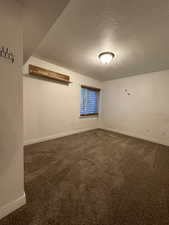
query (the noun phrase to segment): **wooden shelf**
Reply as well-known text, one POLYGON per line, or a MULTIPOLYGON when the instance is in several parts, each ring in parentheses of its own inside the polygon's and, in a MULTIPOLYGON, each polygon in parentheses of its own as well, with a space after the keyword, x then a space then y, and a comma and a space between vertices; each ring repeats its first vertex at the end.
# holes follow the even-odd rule
POLYGON ((68 84, 73 83, 70 81, 70 77, 66 75, 54 72, 43 68, 32 65, 29 65, 29 74, 36 76, 42 77, 58 81, 59 82, 60 82, 68 84))

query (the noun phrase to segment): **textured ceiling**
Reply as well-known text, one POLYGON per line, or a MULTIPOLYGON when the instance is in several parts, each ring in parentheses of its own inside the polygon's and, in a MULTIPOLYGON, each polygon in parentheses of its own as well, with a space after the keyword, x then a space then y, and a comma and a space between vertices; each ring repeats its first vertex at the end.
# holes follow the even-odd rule
POLYGON ((71 0, 59 18, 50 30, 45 38, 40 45, 35 55, 45 58, 60 65, 68 68, 72 70, 100 80, 107 80, 122 77, 167 69, 169 68, 169 0, 126 0, 71 0), (102 65, 96 56, 103 51, 113 51, 116 56, 110 65, 102 65))
POLYGON ((59 16, 67 4, 68 4, 69 0, 50 0, 46 1, 38 0, 16 0, 19 2, 23 4, 23 36, 24 58, 24 62, 31 56, 36 48, 43 39, 46 34, 50 28, 59 16))

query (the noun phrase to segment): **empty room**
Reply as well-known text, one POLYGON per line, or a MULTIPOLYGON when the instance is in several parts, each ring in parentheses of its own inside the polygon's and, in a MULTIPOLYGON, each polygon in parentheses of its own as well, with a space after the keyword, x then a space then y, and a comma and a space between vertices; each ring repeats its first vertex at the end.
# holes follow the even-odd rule
POLYGON ((162 0, 50 0, 46 1, 34 0, 0 0, 0 156, 0 225, 169 225, 169 55, 169 0, 162 0))

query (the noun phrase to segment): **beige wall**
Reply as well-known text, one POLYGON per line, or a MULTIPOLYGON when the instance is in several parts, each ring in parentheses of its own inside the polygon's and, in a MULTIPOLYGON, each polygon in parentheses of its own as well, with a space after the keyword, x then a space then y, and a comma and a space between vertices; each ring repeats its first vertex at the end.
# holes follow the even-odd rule
POLYGON ((109 81, 103 83, 102 110, 102 127, 104 128, 113 130, 118 132, 145 139, 162 144, 169 145, 169 70, 167 71, 163 71, 135 76, 130 77, 126 78, 109 81), (127 92, 131 94, 129 96, 127 92), (127 91, 126 93, 125 88, 127 91))
POLYGON ((91 118, 80 118, 80 85, 83 84, 96 87, 102 87, 100 82, 85 76, 76 73, 34 57, 31 57, 30 59, 24 67, 24 74, 28 74, 28 64, 32 64, 51 70, 70 75, 71 81, 73 82, 69 86, 58 83, 52 81, 48 81, 28 76, 24 76, 24 99, 23 103, 24 109, 24 140, 25 144, 28 144, 36 142, 50 139, 66 135, 85 130, 97 128, 99 127, 99 118, 95 117, 91 118))
POLYGON ((0 0, 0 47, 3 45, 9 48, 14 51, 16 58, 15 64, 11 64, 8 60, 0 59, 0 218, 6 215, 18 207, 25 203, 25 198, 24 194, 23 163, 22 133, 22 75, 21 71, 22 59, 22 40, 21 17, 21 8, 16 1, 4 0, 0 0))
POLYGON ((28 74, 28 64, 32 64, 40 66, 47 69, 57 71, 61 73, 69 74, 73 83, 71 85, 67 86, 50 81, 46 81, 28 76, 24 76, 24 140, 25 144, 28 144, 50 139, 86 130, 100 127, 133 136, 159 143, 169 145, 169 105, 168 101, 169 91, 169 71, 163 71, 135 76, 104 82, 103 83, 73 72, 40 59, 32 57, 24 67, 24 74, 28 74), (85 118, 83 119, 79 117, 80 91, 80 84, 85 84, 102 88, 101 117, 97 118, 85 118))

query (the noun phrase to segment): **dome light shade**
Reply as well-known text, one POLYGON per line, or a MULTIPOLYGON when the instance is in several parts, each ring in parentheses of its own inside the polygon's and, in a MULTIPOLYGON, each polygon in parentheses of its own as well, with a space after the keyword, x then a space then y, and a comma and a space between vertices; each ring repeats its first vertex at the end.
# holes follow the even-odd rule
POLYGON ((100 54, 99 53, 99 58, 102 63, 105 64, 109 64, 115 56, 115 54, 111 52, 104 52, 100 54))

